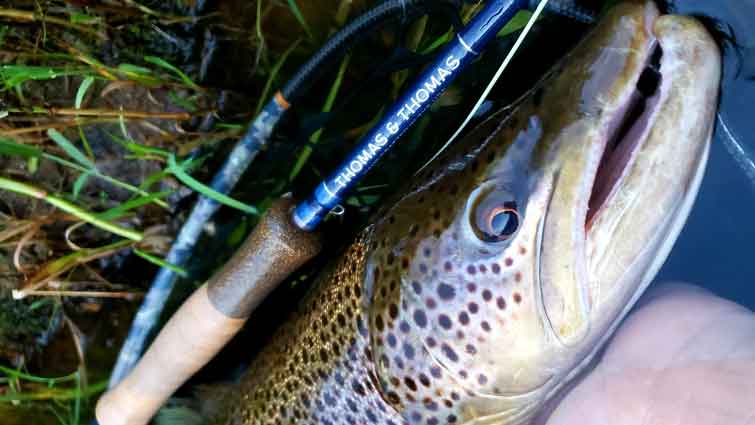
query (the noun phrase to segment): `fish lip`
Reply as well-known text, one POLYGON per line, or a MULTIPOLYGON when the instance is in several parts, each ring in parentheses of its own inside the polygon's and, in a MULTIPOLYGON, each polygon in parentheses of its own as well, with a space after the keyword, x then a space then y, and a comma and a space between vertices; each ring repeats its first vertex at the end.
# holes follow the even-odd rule
POLYGON ((605 207, 621 188, 624 179, 635 160, 656 120, 659 107, 664 76, 660 67, 663 51, 659 41, 653 37, 652 41, 649 45, 645 66, 640 74, 633 94, 611 119, 612 123, 605 141, 602 145, 602 152, 594 173, 585 222, 585 237, 592 229, 593 225, 604 211, 605 207), (648 78, 655 78, 650 87, 645 87, 648 78), (653 92, 646 93, 649 89, 653 92))

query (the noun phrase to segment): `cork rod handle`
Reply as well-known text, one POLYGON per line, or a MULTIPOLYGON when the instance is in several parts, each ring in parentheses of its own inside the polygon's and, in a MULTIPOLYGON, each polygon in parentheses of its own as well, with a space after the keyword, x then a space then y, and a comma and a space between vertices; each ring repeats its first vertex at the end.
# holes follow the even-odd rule
POLYGON ((281 281, 316 254, 320 250, 319 235, 302 231, 290 222, 292 200, 283 198, 272 206, 234 257, 205 285, 192 294, 167 323, 137 365, 125 379, 101 398, 96 407, 96 416, 100 425, 145 425, 172 394, 189 378, 211 360, 242 327, 253 310, 281 281))
POLYGON ((100 425, 146 424, 168 398, 186 379, 194 374, 216 354, 238 331, 244 325, 245 319, 237 319, 226 316, 215 308, 210 301, 206 285, 192 294, 165 326, 141 360, 124 380, 101 398, 97 405, 96 414, 100 425))

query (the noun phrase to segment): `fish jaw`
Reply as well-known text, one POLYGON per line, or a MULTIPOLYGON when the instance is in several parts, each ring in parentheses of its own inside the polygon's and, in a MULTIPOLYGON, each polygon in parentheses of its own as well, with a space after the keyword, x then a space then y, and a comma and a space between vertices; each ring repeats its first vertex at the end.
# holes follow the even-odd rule
MULTIPOLYGON (((585 221, 583 275, 571 282, 577 287, 570 290, 583 296, 576 308, 575 323, 566 315, 558 316, 566 326, 580 331, 565 334, 562 328, 554 327, 545 296, 543 302, 552 333, 560 346, 559 351, 568 366, 563 369, 563 382, 572 379, 582 371, 646 289, 668 256, 687 219, 696 198, 707 162, 717 108, 721 75, 721 55, 716 43, 702 24, 691 17, 668 15, 658 17, 650 22, 653 54, 660 56, 657 65, 659 82, 656 90, 644 100, 643 108, 615 147, 604 147, 587 205, 591 208, 585 221)), ((542 244, 544 252, 555 248, 546 239, 542 244)), ((549 391, 551 395, 560 388, 555 386, 549 391)), ((557 211, 549 208, 548 215, 557 211)))
POLYGON ((623 172, 590 225, 586 240, 591 299, 596 308, 591 321, 596 339, 609 334, 647 287, 669 254, 687 218, 696 198, 707 162, 718 103, 721 74, 721 54, 715 42, 701 23, 690 17, 667 15, 654 21, 653 31, 663 55, 660 61, 661 79, 657 94, 648 101, 648 118, 652 123, 646 135, 631 153, 623 172))

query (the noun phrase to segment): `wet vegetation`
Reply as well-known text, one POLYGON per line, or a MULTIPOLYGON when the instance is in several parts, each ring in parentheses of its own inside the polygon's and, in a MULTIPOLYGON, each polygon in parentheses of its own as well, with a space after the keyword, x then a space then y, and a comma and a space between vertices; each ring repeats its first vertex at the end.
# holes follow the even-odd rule
MULTIPOLYGON (((184 276, 173 306, 206 279, 234 251, 271 201, 288 192, 304 197, 324 174, 331 170, 450 35, 454 16, 442 11, 407 25, 392 24, 366 37, 360 45, 329 66, 275 134, 268 148, 253 164, 231 197, 240 204, 224 207, 207 228, 200 248, 217 256, 202 255, 182 269, 161 260, 199 193, 214 195, 204 186, 264 103, 334 30, 374 2, 346 0, 256 0, 252 1, 14 0, 0 6, 0 423, 87 423, 97 396, 102 391, 134 311, 159 266, 174 267, 184 276)), ((346 214, 328 219, 324 231, 336 229, 322 256, 281 288, 257 314, 273 325, 290 308, 328 256, 352 236, 391 193, 445 142, 485 84, 529 16, 519 15, 477 66, 465 74, 403 141, 345 203, 346 214)), ((557 38, 549 25, 539 25, 504 80, 512 82, 494 91, 494 104, 506 105, 530 87, 540 74, 576 39, 583 26, 560 20, 557 38)), ((228 377, 258 350, 272 326, 244 335, 186 387, 182 395, 193 394, 193 385, 228 377)), ((461 19, 470 17, 477 6, 471 4, 462 9, 461 19)))

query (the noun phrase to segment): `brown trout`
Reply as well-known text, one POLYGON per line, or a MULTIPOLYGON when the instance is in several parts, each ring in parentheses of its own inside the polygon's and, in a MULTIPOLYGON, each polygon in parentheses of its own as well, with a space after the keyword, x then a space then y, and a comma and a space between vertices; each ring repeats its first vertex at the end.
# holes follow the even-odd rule
POLYGON ((530 422, 549 400, 584 369, 648 285, 670 251, 690 211, 705 168, 718 99, 721 59, 717 46, 703 26, 693 18, 660 14, 652 1, 623 2, 612 9, 570 55, 517 104, 493 116, 416 179, 413 185, 356 240, 310 293, 297 312, 256 359, 213 421, 220 424, 520 424, 530 422))

